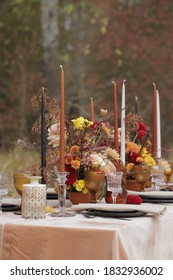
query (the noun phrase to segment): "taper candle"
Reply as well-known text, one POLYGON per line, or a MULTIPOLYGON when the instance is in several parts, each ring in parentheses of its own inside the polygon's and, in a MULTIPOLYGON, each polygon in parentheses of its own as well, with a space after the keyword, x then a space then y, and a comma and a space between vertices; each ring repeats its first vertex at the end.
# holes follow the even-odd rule
POLYGON ((94 104, 92 96, 91 99, 90 109, 91 117, 91 121, 94 122, 94 104))
POLYGON ((157 105, 156 109, 157 115, 157 159, 161 158, 161 129, 160 114, 160 98, 158 90, 156 91, 157 97, 156 95, 157 99, 157 105))
POLYGON ((61 70, 60 85, 60 155, 59 170, 60 172, 64 172, 65 170, 65 141, 64 137, 65 129, 65 124, 64 109, 65 111, 64 104, 64 71, 62 65, 60 65, 61 70))
POLYGON ((155 83, 153 83, 154 88, 153 97, 153 121, 152 136, 152 153, 154 158, 156 159, 156 155, 157 143, 157 92, 155 83))
POLYGON ((44 169, 46 166, 46 131, 45 114, 45 89, 46 88, 42 87, 41 98, 41 174, 42 178, 41 181, 43 185, 45 183, 44 174, 44 169))
POLYGON ((138 98, 139 97, 135 96, 135 114, 138 114, 138 98))
POLYGON ((125 163, 125 80, 123 81, 122 90, 122 97, 121 112, 121 160, 124 165, 125 163))
POLYGON ((118 153, 119 151, 118 135, 118 113, 117 98, 116 83, 113 81, 112 80, 113 85, 114 101, 114 148, 115 148, 118 153))

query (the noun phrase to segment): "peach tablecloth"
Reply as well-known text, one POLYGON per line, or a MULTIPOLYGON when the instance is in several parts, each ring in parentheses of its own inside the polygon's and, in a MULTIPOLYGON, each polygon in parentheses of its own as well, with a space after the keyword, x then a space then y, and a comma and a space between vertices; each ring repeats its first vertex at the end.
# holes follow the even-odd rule
POLYGON ((0 259, 7 260, 39 260, 44 259, 51 260, 110 260, 117 259, 124 260, 169 259, 173 260, 173 244, 172 240, 173 232, 173 206, 168 205, 166 214, 162 216, 145 216, 133 218, 129 220, 123 220, 112 218, 108 218, 96 217, 92 219, 86 218, 79 214, 73 217, 63 218, 57 218, 47 215, 46 219, 34 220, 28 219, 24 219, 20 216, 9 212, 3 213, 0 217, 0 259))

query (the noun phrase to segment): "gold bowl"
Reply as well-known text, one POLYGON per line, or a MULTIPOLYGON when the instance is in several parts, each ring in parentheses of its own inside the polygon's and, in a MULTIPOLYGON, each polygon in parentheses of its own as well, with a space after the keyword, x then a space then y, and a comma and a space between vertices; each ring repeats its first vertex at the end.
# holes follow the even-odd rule
POLYGON ((17 192, 21 197, 22 195, 22 190, 23 184, 27 184, 30 183, 30 179, 26 176, 28 176, 28 174, 25 174, 21 172, 17 172, 13 174, 13 180, 15 188, 17 192))

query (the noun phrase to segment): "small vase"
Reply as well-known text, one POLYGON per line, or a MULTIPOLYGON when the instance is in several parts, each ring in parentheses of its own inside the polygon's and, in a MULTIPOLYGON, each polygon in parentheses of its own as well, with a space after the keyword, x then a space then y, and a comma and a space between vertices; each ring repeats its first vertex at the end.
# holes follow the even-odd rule
POLYGON ((73 192, 67 191, 67 195, 69 199, 72 203, 73 204, 85 203, 89 203, 90 201, 90 193, 87 193, 85 194, 81 192, 73 192))
POLYGON ((22 203, 21 207, 22 213, 22 217, 25 218, 38 219, 47 217, 46 216, 46 184, 40 184, 39 181, 41 178, 41 176, 30 176, 30 184, 25 184, 23 185, 22 194, 22 203))

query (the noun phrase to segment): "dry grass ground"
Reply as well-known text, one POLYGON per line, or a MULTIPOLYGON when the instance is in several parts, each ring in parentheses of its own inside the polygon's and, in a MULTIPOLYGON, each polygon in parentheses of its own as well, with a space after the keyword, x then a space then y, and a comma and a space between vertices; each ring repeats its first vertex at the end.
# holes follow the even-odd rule
POLYGON ((39 156, 36 152, 32 151, 23 150, 21 147, 18 146, 14 148, 14 149, 7 152, 1 152, 0 150, 0 172, 6 172, 10 174, 9 191, 9 195, 14 197, 18 197, 18 195, 15 189, 13 182, 13 173, 18 170, 24 170, 29 166, 35 163, 39 160, 39 156))

